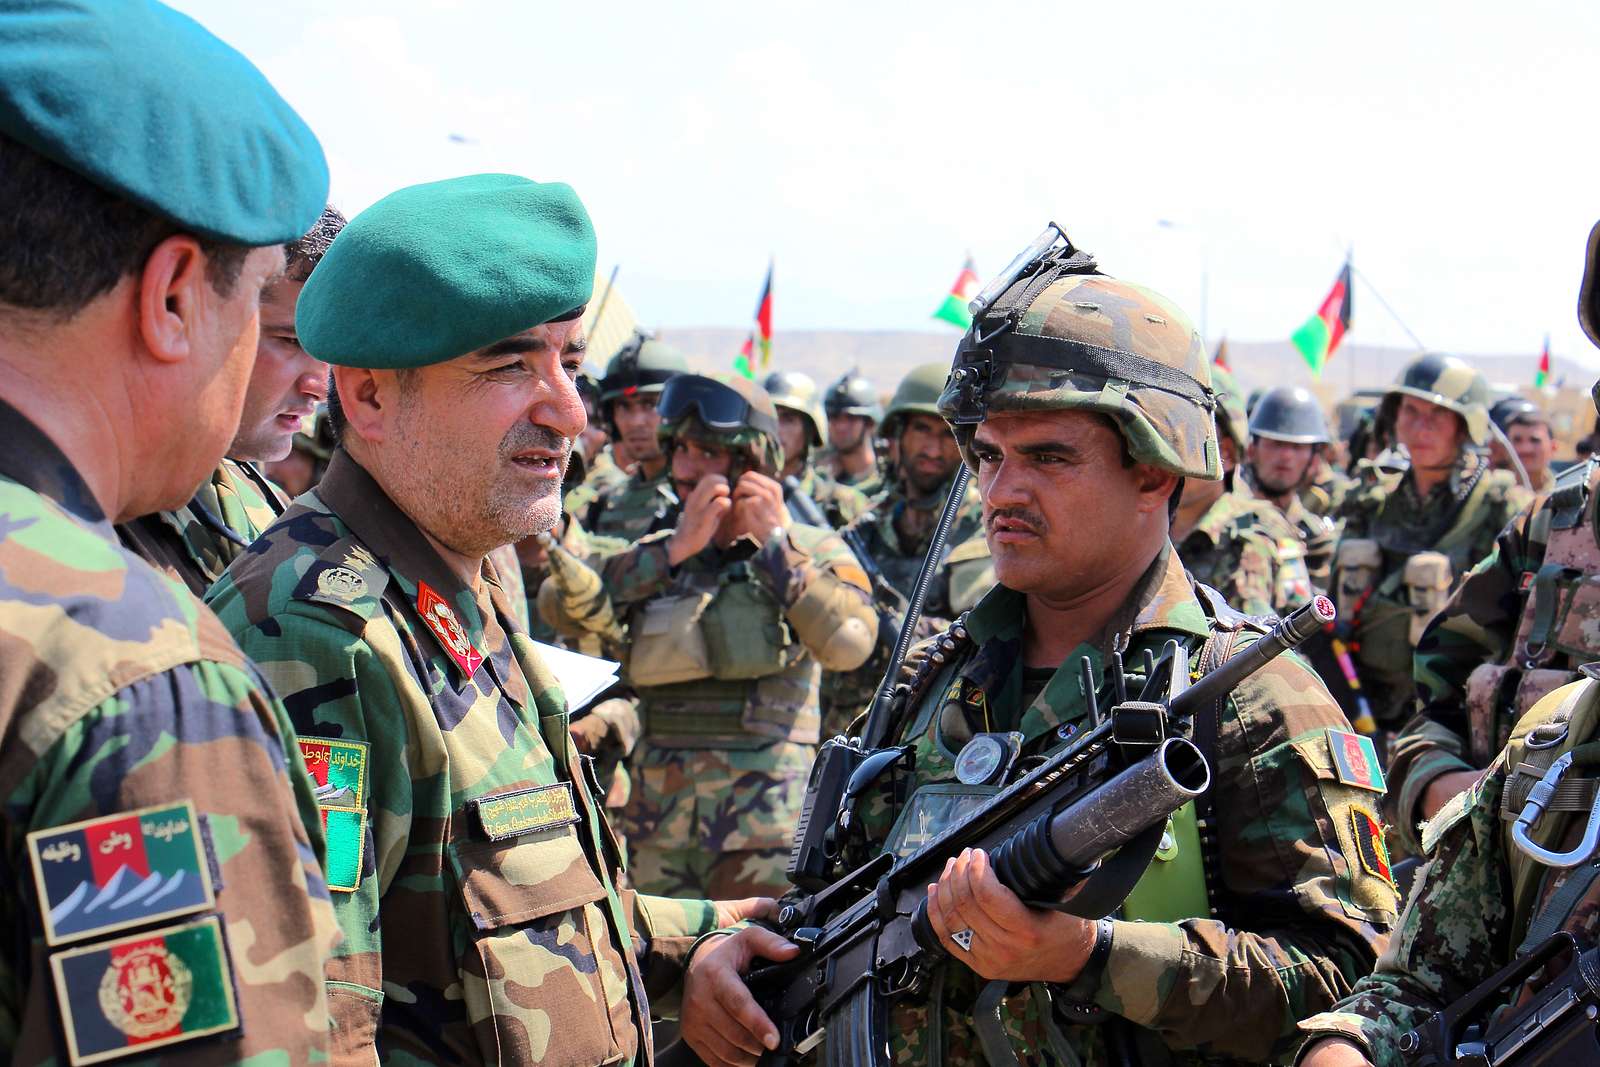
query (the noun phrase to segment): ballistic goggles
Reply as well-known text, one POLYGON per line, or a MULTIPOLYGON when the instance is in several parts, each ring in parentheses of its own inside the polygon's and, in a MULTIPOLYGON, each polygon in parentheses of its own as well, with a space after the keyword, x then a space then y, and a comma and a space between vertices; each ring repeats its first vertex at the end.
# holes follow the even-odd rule
POLYGON ((755 407, 734 388, 715 379, 696 374, 679 374, 667 381, 659 397, 657 408, 664 423, 675 422, 692 414, 707 428, 716 431, 730 433, 747 428, 768 434, 777 440, 779 432, 776 416, 755 407))

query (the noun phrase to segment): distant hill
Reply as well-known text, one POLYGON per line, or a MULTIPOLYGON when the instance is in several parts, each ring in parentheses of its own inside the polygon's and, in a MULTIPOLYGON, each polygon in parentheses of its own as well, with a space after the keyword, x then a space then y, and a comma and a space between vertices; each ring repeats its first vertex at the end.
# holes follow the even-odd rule
MULTIPOLYGON (((775 337, 772 368, 804 371, 824 385, 854 366, 860 368, 887 395, 908 368, 922 362, 949 362, 959 336, 955 331, 866 331, 818 330, 781 332, 775 337)), ((1313 388, 1330 403, 1357 389, 1387 386, 1416 353, 1407 349, 1346 344, 1339 348, 1319 384, 1313 381, 1308 367, 1288 342, 1228 341, 1228 360, 1245 390, 1281 384, 1299 384, 1313 388)), ((706 371, 728 370, 747 334, 747 330, 711 327, 662 329, 660 338, 687 352, 695 369, 706 371)), ((1491 383, 1508 389, 1530 386, 1537 356, 1456 353, 1485 372, 1491 383)), ((1595 370, 1559 356, 1553 360, 1553 378, 1584 392, 1597 376, 1595 370)))

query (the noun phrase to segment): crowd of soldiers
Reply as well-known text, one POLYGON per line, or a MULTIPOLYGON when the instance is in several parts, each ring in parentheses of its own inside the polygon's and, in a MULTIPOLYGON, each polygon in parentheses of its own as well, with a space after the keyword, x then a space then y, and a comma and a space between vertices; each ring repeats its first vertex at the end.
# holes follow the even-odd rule
MULTIPOLYGON (((1165 658, 1197 680, 1263 638, 1276 616, 1331 597, 1339 620, 1173 729, 1194 741, 1211 777, 1110 915, 1024 904, 983 850, 962 849, 926 887, 926 921, 948 957, 891 1003, 883 1064, 1402 1064, 1426 1023, 1488 981, 1490 1009, 1529 1003, 1559 971, 1550 947, 1592 948, 1600 921, 1600 753, 1600 541, 1594 456, 1558 466, 1548 418, 1527 399, 1494 400, 1482 374, 1454 356, 1423 354, 1337 439, 1314 395, 1285 385, 1248 397, 1170 300, 1109 273, 1054 226, 980 296, 952 361, 910 367, 889 395, 854 369, 825 388, 793 369, 751 379, 693 372, 683 352, 641 330, 590 376, 582 318, 593 291, 596 235, 569 186, 485 173, 398 189, 349 220, 327 203, 328 171, 316 137, 252 65, 200 25, 154 2, 67 3, 0 12, 0 793, 4 797, 0 1045, 10 1062, 314 1063, 751 1064, 785 1044, 743 977, 803 949, 775 931, 820 742, 873 726, 899 770, 858 783, 829 861, 840 874, 940 838, 1037 760, 1059 752, 1165 658), (575 709, 538 642, 620 663, 618 682, 575 709), (1542 963, 1510 983, 1494 973, 1522 958, 1542 963)), ((1579 319, 1600 346, 1600 225, 1589 243, 1579 319)), ((1541 1009, 1515 1036, 1522 1049, 1562 1014, 1541 1009)))

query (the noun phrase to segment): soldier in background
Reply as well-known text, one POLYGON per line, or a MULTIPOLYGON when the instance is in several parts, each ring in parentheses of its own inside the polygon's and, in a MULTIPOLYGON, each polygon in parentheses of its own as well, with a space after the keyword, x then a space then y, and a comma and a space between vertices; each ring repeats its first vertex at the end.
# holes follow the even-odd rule
MULTIPOLYGON (((1000 582, 950 635, 917 649, 905 675, 914 685, 886 737, 913 750, 909 768, 870 792, 858 812, 862 841, 848 841, 841 869, 941 831, 966 798, 992 796, 993 784, 956 774, 957 754, 980 733, 1019 731, 1022 757, 1048 756, 1088 723, 1081 656, 1103 666, 1114 649, 1133 662, 1175 640, 1190 671, 1204 671, 1260 632, 1189 579, 1166 537, 1171 501, 1183 479, 1220 479, 1206 354, 1182 311, 1149 289, 1098 274, 1087 255, 1059 246, 1023 267, 987 312, 980 311, 955 358, 976 373, 953 380, 943 399, 981 488, 984 519, 1000 582)), ((1391 885, 1362 863, 1362 849, 1379 849, 1375 757, 1342 781, 1333 761, 1348 726, 1305 665, 1293 653, 1274 660, 1227 698, 1214 741, 1191 731, 1217 769, 1201 824, 1217 828, 1186 866, 1159 862, 1130 898, 1128 920, 1092 920, 1027 906, 1002 884, 981 849, 953 858, 928 895, 928 917, 950 957, 923 998, 906 997, 889 1007, 893 1063, 966 1067, 992 1063, 982 1029, 1026 1063, 1281 1063, 1297 1046, 1296 1020, 1332 1003, 1372 966, 1398 905, 1391 885)), ((1099 707, 1114 704, 1114 684, 1099 671, 1099 707)))
POLYGON ((884 465, 874 450, 877 427, 883 416, 876 385, 852 369, 830 386, 824 398, 824 409, 827 419, 828 451, 818 460, 821 470, 840 484, 855 488, 870 499, 882 491, 884 484, 884 465))
POLYGON ((1254 616, 1281 615, 1309 601, 1313 593, 1298 532, 1271 503, 1253 497, 1245 486, 1234 484, 1238 461, 1245 454, 1245 411, 1238 385, 1229 372, 1218 366, 1210 371, 1217 400, 1215 416, 1223 476, 1220 480, 1185 480, 1171 524, 1170 537, 1182 562, 1194 579, 1218 591, 1232 608, 1254 616))
POLYGON ((309 234, 286 245, 284 274, 262 292, 260 302, 260 337, 239 427, 224 460, 183 507, 140 517, 118 525, 118 534, 124 545, 187 586, 198 596, 203 595, 227 567, 286 506, 289 499, 252 464, 282 459, 292 451, 294 436, 327 396, 327 367, 300 348, 294 325, 295 304, 306 280, 346 221, 342 213, 327 206, 309 234))
POLYGON ((587 424, 575 447, 575 452, 582 457, 584 469, 583 475, 578 484, 590 482, 598 486, 608 486, 625 480, 627 472, 617 461, 611 445, 607 422, 602 405, 600 383, 585 369, 580 372, 575 384, 586 409, 587 424))
POLYGON ((665 383, 676 374, 687 372, 687 364, 680 351, 638 331, 612 358, 600 386, 601 411, 612 439, 622 443, 634 468, 622 482, 601 473, 567 496, 564 509, 580 517, 585 528, 593 533, 633 541, 656 528, 678 502, 671 490, 667 457, 662 451, 657 431, 661 421, 655 405, 665 383))
POLYGON ((1275 505, 1300 535, 1307 569, 1314 590, 1328 590, 1337 531, 1331 520, 1305 506, 1303 495, 1331 439, 1322 409, 1310 392, 1301 387, 1279 386, 1264 393, 1250 415, 1246 466, 1242 468, 1246 481, 1257 496, 1275 505))
POLYGON ((283 490, 283 494, 290 500, 313 487, 325 471, 335 445, 328 424, 325 403, 319 405, 315 414, 294 434, 290 452, 281 459, 262 463, 262 471, 271 482, 283 490))
POLYGON ((803 373, 791 372, 773 372, 765 381, 764 387, 778 410, 779 434, 785 458, 781 479, 794 478, 799 491, 817 505, 834 528, 842 528, 865 512, 869 506, 866 495, 853 487, 841 484, 819 471, 812 461, 815 450, 820 450, 824 438, 822 412, 817 402, 815 382, 803 373))
MULTIPOLYGON (((1437 725, 1429 753, 1415 757, 1408 776, 1450 794, 1418 835, 1425 862, 1394 937, 1378 967, 1332 1010, 1301 1023, 1313 1039, 1302 1052, 1303 1067, 1401 1067, 1416 1060, 1400 1052, 1400 1037, 1484 984, 1515 957, 1529 953, 1557 931, 1573 934, 1580 952, 1593 947, 1600 932, 1600 886, 1592 856, 1572 855, 1551 866, 1512 840, 1513 820, 1530 817, 1527 799, 1534 786, 1560 759, 1574 763, 1528 831, 1528 843, 1550 851, 1574 845, 1595 804, 1594 766, 1576 757, 1600 737, 1600 686, 1587 666, 1582 680, 1548 691, 1517 721, 1506 746, 1485 763, 1463 763, 1461 755, 1477 761, 1511 714, 1495 702, 1543 685, 1536 676, 1595 658, 1583 629, 1593 630, 1595 595, 1587 591, 1600 568, 1594 523, 1594 457, 1571 480, 1563 475, 1554 492, 1502 534, 1493 556, 1471 575, 1452 602, 1452 612, 1430 628, 1417 655, 1418 680, 1427 695, 1430 673, 1438 685, 1422 716, 1437 725), (1448 646, 1470 633, 1477 614, 1486 619, 1484 650, 1505 654, 1511 633, 1510 661, 1482 681, 1497 689, 1482 718, 1440 715, 1444 688, 1460 689, 1460 673, 1439 667, 1442 660, 1466 667, 1465 644, 1458 658, 1448 646), (1537 648, 1524 641, 1549 598, 1518 593, 1517 571, 1539 575, 1572 601, 1570 629, 1558 619, 1537 648)), ((1590 341, 1600 346, 1600 230, 1599 223, 1590 232, 1578 308, 1579 321, 1590 341)), ((1524 1001, 1565 966, 1562 960, 1483 1006, 1489 1012, 1524 1001)), ((1497 1053, 1551 1063, 1550 1050, 1516 1035, 1489 1047, 1494 1062, 1510 1062, 1497 1053)), ((1432 791, 1407 782, 1403 812, 1432 791)), ((1593 1059, 1575 1048, 1574 1063, 1593 1059)), ((1477 704, 1469 681, 1466 704, 1477 704)), ((1544 1018, 1561 1019, 1560 1007, 1544 1018)))
POLYGON ((188 17, 146 0, 7 6, 0 10, 0 655, 0 845, 7 877, 0 895, 0 1060, 23 1067, 139 1056, 173 1065, 255 1062, 310 1063, 326 1058, 329 1020, 323 968, 337 936, 322 870, 323 838, 309 778, 289 765, 295 740, 285 710, 219 623, 188 590, 121 546, 112 524, 183 505, 216 468, 236 434, 257 353, 261 295, 283 269, 283 246, 313 227, 327 200, 328 170, 314 135, 249 61, 188 17))
MULTIPOLYGON (((1514 394, 1497 402, 1491 409, 1491 419, 1506 436, 1531 483, 1530 488, 1536 494, 1547 493, 1552 487, 1556 476, 1551 463, 1556 452, 1550 420, 1536 403, 1514 394)), ((1496 469, 1515 470, 1502 444, 1495 439, 1490 445, 1491 458, 1496 469)))
POLYGON ((776 410, 764 390, 749 380, 683 375, 670 381, 660 397, 661 435, 677 496, 684 501, 672 529, 651 534, 600 564, 605 586, 628 630, 623 677, 638 692, 645 732, 630 767, 635 791, 622 823, 632 846, 631 876, 644 892, 745 895, 784 892, 786 864, 820 730, 818 686, 821 671, 856 669, 872 650, 877 628, 867 577, 836 534, 792 521, 776 478, 783 465, 776 410))
POLYGON ((1381 403, 1377 422, 1394 426, 1395 439, 1410 455, 1407 470, 1397 474, 1375 465, 1368 481, 1348 497, 1340 514, 1344 524, 1335 557, 1334 592, 1341 613, 1340 625, 1353 635, 1351 645, 1361 681, 1380 728, 1398 731, 1413 709, 1412 654, 1427 620, 1442 607, 1462 574, 1491 552, 1496 536, 1531 498, 1511 473, 1491 470, 1486 458, 1471 445, 1483 446, 1489 437, 1488 386, 1481 373, 1454 356, 1429 353, 1408 364, 1381 403))

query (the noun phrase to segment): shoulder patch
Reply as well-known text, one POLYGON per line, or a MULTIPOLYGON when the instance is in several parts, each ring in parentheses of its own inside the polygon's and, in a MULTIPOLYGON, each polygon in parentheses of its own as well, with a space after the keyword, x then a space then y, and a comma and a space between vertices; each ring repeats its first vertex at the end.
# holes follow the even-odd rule
POLYGON ((298 740, 303 762, 316 787, 315 792, 327 844, 326 879, 330 891, 353 892, 359 888, 363 860, 367 817, 365 788, 370 747, 366 742, 341 739, 326 739, 301 736, 298 740))
POLYGON ((240 1024, 234 981, 225 949, 220 917, 208 915, 198 921, 154 930, 58 953, 50 961, 70 1062, 74 1067, 152 1053, 155 1049, 237 1029, 240 1024))
POLYGON ((364 620, 371 618, 380 611, 381 597, 388 583, 388 573, 365 546, 353 536, 344 538, 325 549, 302 576, 292 595, 293 599, 325 604, 353 614, 364 620))
POLYGON ((1335 775, 1342 784, 1378 793, 1386 792, 1385 778, 1372 740, 1364 735, 1328 727, 1325 733, 1335 775))
POLYGON ((193 805, 184 801, 110 815, 29 833, 27 841, 46 942, 51 946, 146 924, 213 907, 214 894, 209 865, 193 805))
POLYGON ((1360 864, 1368 873, 1380 878, 1392 888, 1396 887, 1384 838, 1384 827, 1373 812, 1358 805, 1351 805, 1350 812, 1353 833, 1360 864))

